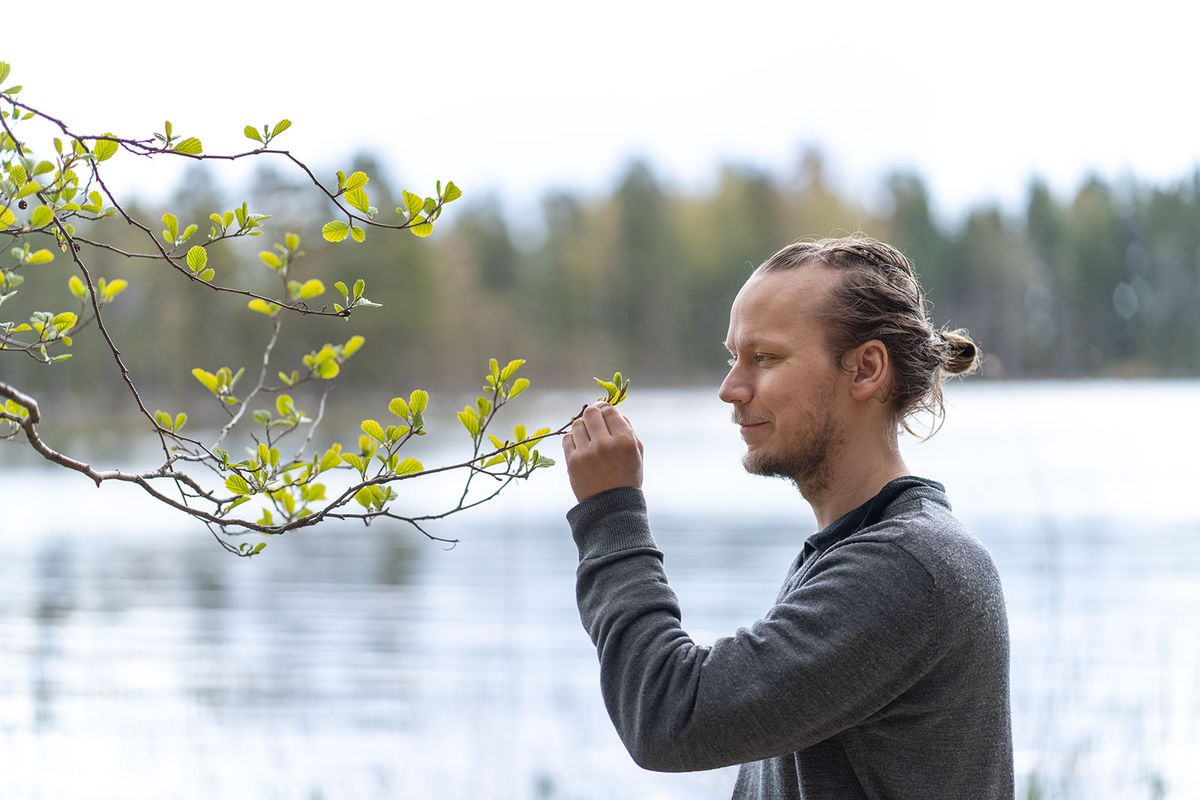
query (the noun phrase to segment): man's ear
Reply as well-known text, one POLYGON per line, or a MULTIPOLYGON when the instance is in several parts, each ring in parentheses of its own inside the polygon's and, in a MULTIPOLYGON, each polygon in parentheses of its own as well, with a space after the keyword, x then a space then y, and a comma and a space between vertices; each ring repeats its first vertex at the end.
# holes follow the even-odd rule
POLYGON ((854 373, 851 379, 850 390, 853 399, 863 401, 876 398, 883 402, 887 402, 889 391, 890 363, 886 347, 879 339, 872 339, 848 352, 842 362, 854 373))

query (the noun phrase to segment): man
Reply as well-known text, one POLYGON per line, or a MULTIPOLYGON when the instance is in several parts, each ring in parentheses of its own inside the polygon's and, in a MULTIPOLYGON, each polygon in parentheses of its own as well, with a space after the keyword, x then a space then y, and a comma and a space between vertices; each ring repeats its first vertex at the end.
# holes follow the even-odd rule
POLYGON ((819 530, 804 542, 775 603, 763 619, 708 647, 696 646, 680 626, 680 611, 648 526, 642 483, 642 445, 625 416, 606 403, 588 407, 562 442, 577 505, 567 513, 580 554, 577 591, 582 620, 598 649, 603 697, 618 733, 639 766, 658 771, 689 771, 741 764, 733 797, 849 800, 853 798, 1013 798, 1007 618, 997 572, 985 548, 953 517, 942 484, 910 475, 897 446, 898 430, 920 409, 942 416, 942 378, 975 369, 979 353, 964 331, 938 331, 928 321, 921 290, 907 258, 889 245, 857 237, 792 244, 758 267, 733 302, 727 338, 731 369, 719 390, 748 448, 742 463, 752 473, 791 479, 815 513, 819 530))

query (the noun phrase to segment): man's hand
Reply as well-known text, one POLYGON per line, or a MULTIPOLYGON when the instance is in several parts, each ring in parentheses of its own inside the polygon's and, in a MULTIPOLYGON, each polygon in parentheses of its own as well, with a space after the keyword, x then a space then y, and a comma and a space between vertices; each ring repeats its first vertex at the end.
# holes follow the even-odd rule
POLYGON ((573 422, 570 433, 564 435, 562 443, 572 489, 580 502, 609 489, 621 487, 641 488, 643 477, 642 457, 643 446, 626 417, 612 405, 602 402, 587 407, 581 417, 573 422))

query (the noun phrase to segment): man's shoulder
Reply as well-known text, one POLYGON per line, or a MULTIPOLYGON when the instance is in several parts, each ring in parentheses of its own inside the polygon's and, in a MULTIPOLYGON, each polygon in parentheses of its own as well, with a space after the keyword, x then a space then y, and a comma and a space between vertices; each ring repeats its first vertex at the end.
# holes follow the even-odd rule
POLYGON ((909 558, 918 563, 929 576, 934 590, 951 602, 961 599, 974 605, 982 599, 1000 592, 998 572, 992 558, 985 545, 944 505, 929 497, 900 498, 890 507, 885 518, 855 533, 839 543, 838 547, 847 547, 870 542, 885 543, 893 547, 897 558, 909 558))

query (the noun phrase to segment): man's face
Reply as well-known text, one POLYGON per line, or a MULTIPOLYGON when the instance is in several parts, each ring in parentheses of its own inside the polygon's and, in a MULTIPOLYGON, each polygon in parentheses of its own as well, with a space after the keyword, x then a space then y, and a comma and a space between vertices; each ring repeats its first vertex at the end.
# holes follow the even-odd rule
POLYGON ((718 392, 721 399, 733 405, 732 417, 748 447, 742 463, 750 473, 792 479, 800 489, 822 491, 829 483, 830 458, 843 439, 838 414, 839 388, 847 376, 830 358, 817 314, 838 276, 834 271, 817 265, 752 277, 742 288, 732 306, 726 345, 731 354, 731 369, 718 392))

